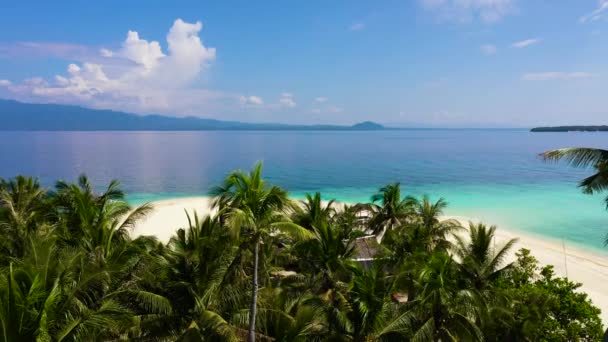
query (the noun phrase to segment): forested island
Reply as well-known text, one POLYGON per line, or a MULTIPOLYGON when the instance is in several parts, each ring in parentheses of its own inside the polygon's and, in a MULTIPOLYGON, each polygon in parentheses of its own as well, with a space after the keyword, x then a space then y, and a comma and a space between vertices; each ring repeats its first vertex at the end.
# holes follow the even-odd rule
POLYGON ((211 193, 212 211, 188 214, 188 224, 175 232, 167 244, 152 236, 134 236, 131 229, 154 209, 149 203, 132 208, 117 182, 112 182, 101 192, 83 175, 76 183, 60 181, 51 189, 43 188, 36 179, 20 176, 0 182, 0 340, 5 341, 113 341, 117 340, 166 341, 522 341, 594 341, 602 339, 600 312, 576 283, 556 276, 551 266, 539 265, 531 250, 520 249, 510 261, 516 239, 498 245, 494 239, 496 228, 477 223, 465 227, 458 221, 441 217, 447 202, 403 196, 398 182, 383 187, 366 203, 348 205, 322 201, 321 193, 309 194, 304 201, 293 201, 285 190, 264 181, 261 164, 249 172, 233 171, 211 193))
POLYGON ((530 132, 568 132, 572 131, 587 132, 599 132, 608 131, 608 126, 604 125, 599 126, 564 126, 544 127, 540 127, 532 128, 530 132))

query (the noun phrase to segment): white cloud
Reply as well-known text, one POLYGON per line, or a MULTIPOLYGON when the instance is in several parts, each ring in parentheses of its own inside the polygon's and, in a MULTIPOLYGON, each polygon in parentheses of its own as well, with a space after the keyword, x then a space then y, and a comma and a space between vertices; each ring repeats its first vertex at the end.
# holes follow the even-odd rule
POLYGON ((99 52, 100 52, 101 56, 106 57, 108 58, 113 57, 114 53, 111 51, 107 49, 103 48, 101 48, 99 52))
POLYGON ((608 13, 608 0, 598 0, 598 7, 592 12, 585 15, 580 18, 580 23, 592 22, 606 17, 608 13))
POLYGON ((297 106, 294 98, 294 94, 288 92, 284 92, 279 95, 278 100, 267 103, 259 96, 240 96, 239 101, 242 105, 247 107, 251 109, 263 110, 269 112, 287 108, 293 108, 297 106))
POLYGON ((314 99, 314 106, 311 110, 312 113, 339 113, 343 111, 343 108, 327 103, 329 99, 325 97, 318 97, 314 99))
POLYGON ((540 39, 538 38, 532 38, 534 39, 529 39, 513 43, 512 46, 512 47, 517 48, 523 48, 536 44, 540 42, 540 39))
POLYGON ((507 15, 513 13, 516 0, 419 0, 424 8, 437 12, 441 19, 454 20, 462 22, 468 22, 479 19, 487 23, 497 22, 507 15))
POLYGON ((297 104, 296 103, 293 98, 293 94, 289 93, 282 93, 280 98, 279 101, 280 106, 291 108, 296 107, 297 104))
POLYGON ((495 45, 489 44, 485 44, 487 45, 483 45, 480 47, 480 51, 485 55, 493 55, 497 53, 497 48, 495 45))
MULTIPOLYGON (((78 104, 98 108, 104 108, 137 112, 159 112, 173 114, 201 114, 223 104, 227 98, 237 101, 239 97, 192 86, 194 81, 201 78, 211 62, 215 59, 216 53, 215 49, 206 47, 198 36, 203 27, 201 22, 189 23, 177 18, 166 36, 168 49, 164 53, 158 41, 149 41, 141 38, 138 32, 129 31, 119 50, 113 51, 105 49, 97 51, 97 59, 91 58, 80 63, 68 65, 66 74, 57 76, 51 81, 36 78, 12 85, 9 89, 15 98, 27 101, 34 101, 78 104)), ((61 52, 75 50, 71 45, 49 45, 44 47, 61 52)))
POLYGON ((263 105, 264 103, 263 99, 261 97, 257 96, 247 96, 249 97, 244 96, 240 96, 239 100, 241 104, 250 105, 263 105))
POLYGON ((155 41, 148 42, 148 41, 139 38, 138 32, 133 31, 129 31, 125 40, 122 45, 122 49, 118 54, 134 62, 143 66, 147 69, 151 69, 157 66, 160 59, 165 56, 160 46, 159 42, 155 41))
POLYGON ((584 72, 541 72, 539 73, 527 73, 522 76, 522 79, 528 81, 539 81, 562 80, 570 80, 592 78, 598 75, 590 73, 584 72))
POLYGON ((331 105, 329 106, 328 106, 320 108, 315 108, 311 109, 311 112, 316 114, 325 113, 339 113, 343 112, 343 108, 336 106, 331 105))
POLYGON ((70 74, 74 74, 78 73, 81 69, 75 64, 69 64, 67 69, 70 74))
POLYGON ((0 86, 7 87, 11 85, 12 83, 11 81, 4 79, 0 79, 0 86))
POLYGON ((349 26, 349 30, 352 31, 359 31, 364 30, 366 26, 365 23, 359 22, 355 23, 353 23, 353 24, 349 26))

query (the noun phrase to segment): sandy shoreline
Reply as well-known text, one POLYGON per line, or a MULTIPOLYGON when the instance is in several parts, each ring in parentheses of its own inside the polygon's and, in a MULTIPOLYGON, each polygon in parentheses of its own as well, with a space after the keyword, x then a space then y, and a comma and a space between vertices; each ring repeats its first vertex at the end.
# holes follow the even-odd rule
MULTIPOLYGON (((565 243, 565 254, 562 242, 554 239, 506 229, 502 227, 498 227, 496 235, 496 244, 499 245, 514 237, 519 239, 514 251, 523 248, 532 249, 532 254, 544 265, 554 265, 556 274, 563 277, 567 275, 570 280, 582 283, 582 290, 587 293, 597 307, 602 309, 602 321, 608 325, 608 288, 604 285, 608 284, 608 257, 595 252, 565 243)), ((187 226, 188 222, 186 217, 185 210, 192 214, 196 210, 200 217, 210 213, 211 199, 207 197, 189 197, 163 200, 153 202, 154 210, 148 217, 137 224, 132 233, 134 236, 145 235, 154 235, 162 242, 167 242, 177 229, 187 226)), ((469 221, 478 222, 474 218, 455 216, 446 216, 446 218, 457 219, 467 226, 469 221)), ((483 222, 491 226, 493 222, 483 222)))

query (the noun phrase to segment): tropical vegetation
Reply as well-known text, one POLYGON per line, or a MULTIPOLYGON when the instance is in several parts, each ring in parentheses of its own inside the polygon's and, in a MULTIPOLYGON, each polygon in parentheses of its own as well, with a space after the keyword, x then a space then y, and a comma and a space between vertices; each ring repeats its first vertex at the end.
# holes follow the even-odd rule
POLYGON ((381 187, 368 204, 344 205, 323 201, 320 193, 308 195, 304 201, 292 201, 284 189, 267 183, 262 176, 262 165, 256 165, 250 172, 234 171, 212 191, 215 214, 186 213, 189 224, 177 231, 166 245, 151 236, 133 236, 132 227, 154 208, 150 205, 131 207, 117 181, 104 188, 97 188, 83 175, 74 184, 60 181, 51 189, 44 188, 36 179, 20 176, 0 182, 0 341, 429 341, 594 341, 602 339, 600 312, 580 289, 580 285, 555 276, 550 265, 541 267, 528 250, 514 251, 515 240, 496 245, 494 228, 478 223, 465 228, 457 221, 441 219, 447 201, 402 196, 399 183, 381 187))
MULTIPOLYGON (((585 148, 577 147, 575 148, 563 148, 544 152, 540 155, 547 161, 558 161, 562 160, 572 166, 580 168, 593 168, 595 173, 579 182, 579 187, 587 194, 591 194, 600 193, 608 190, 608 150, 593 148, 585 148)), ((607 210, 608 208, 608 195, 605 199, 607 210)))

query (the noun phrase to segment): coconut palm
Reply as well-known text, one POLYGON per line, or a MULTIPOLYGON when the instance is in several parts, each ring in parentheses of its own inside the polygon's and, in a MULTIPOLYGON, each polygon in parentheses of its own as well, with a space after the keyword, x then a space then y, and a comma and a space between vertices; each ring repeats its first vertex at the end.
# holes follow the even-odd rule
POLYGON ((173 316, 163 318, 170 321, 172 326, 181 334, 183 323, 188 327, 185 334, 189 336, 197 334, 218 340, 236 340, 236 332, 235 327, 229 324, 222 315, 232 306, 237 306, 244 295, 236 289, 231 276, 235 271, 235 261, 238 249, 226 230, 220 225, 218 217, 207 216, 201 219, 195 212, 193 216, 186 214, 189 222, 188 227, 179 229, 169 242, 167 252, 163 259, 164 265, 154 277, 160 278, 161 282, 159 291, 163 291, 176 308, 173 316))
POLYGON ((113 180, 102 194, 96 194, 91 183, 85 175, 80 175, 77 185, 59 181, 56 185, 56 192, 52 194, 53 200, 57 210, 56 217, 57 222, 66 243, 70 245, 81 245, 89 251, 93 251, 97 247, 101 247, 107 254, 115 243, 129 241, 129 233, 138 220, 142 220, 153 208, 149 203, 133 208, 125 199, 125 194, 119 187, 120 183, 113 180))
MULTIPOLYGON (((260 300, 257 318, 261 340, 267 340, 288 342, 293 341, 303 341, 320 340, 323 336, 323 332, 321 327, 320 312, 318 308, 307 304, 307 300, 314 297, 308 293, 294 293, 286 286, 270 287, 265 288, 260 291, 260 300)), ((242 317, 244 321, 247 317, 242 317)))
POLYGON ((38 180, 30 177, 18 176, 9 180, 0 179, 0 220, 20 230, 27 231, 32 231, 36 229, 36 224, 40 222, 45 214, 45 204, 46 190, 40 186, 38 180))
POLYGON ((23 250, 28 237, 43 227, 48 227, 47 221, 48 211, 46 199, 46 190, 42 188, 37 179, 20 176, 8 180, 0 179, 0 251, 2 251, 2 256, 21 257, 23 254, 23 250))
POLYGON ((518 240, 516 239, 511 239, 497 248, 493 247, 496 227, 494 226, 488 227, 481 223, 477 224, 470 222, 468 240, 461 236, 457 236, 457 242, 455 251, 460 259, 460 263, 461 277, 465 278, 476 290, 484 290, 494 281, 507 271, 513 263, 503 264, 508 254, 518 240))
POLYGON ((333 206, 334 200, 327 201, 327 204, 323 205, 320 192, 316 192, 314 195, 306 194, 306 200, 301 201, 301 206, 296 206, 294 215, 292 219, 294 223, 299 224, 299 225, 308 229, 312 229, 313 226, 328 222, 336 211, 333 206))
POLYGON ((25 257, 9 265, 0 278, 0 335, 6 341, 37 340, 50 341, 104 339, 110 339, 128 335, 130 330, 150 316, 167 314, 171 312, 171 307, 167 300, 153 293, 140 289, 135 283, 127 281, 116 281, 115 275, 126 272, 120 269, 112 269, 76 249, 64 249, 57 246, 54 238, 30 238, 25 257))
POLYGON ((356 271, 352 286, 349 293, 351 311, 349 315, 353 328, 352 336, 354 341, 381 341, 385 340, 392 341, 405 340, 410 329, 408 322, 405 318, 405 304, 398 300, 396 295, 395 278, 386 274, 381 264, 376 264, 371 269, 356 271))
POLYGON ((360 232, 362 237, 365 233, 369 217, 366 215, 369 210, 369 205, 361 204, 348 205, 344 204, 339 210, 337 210, 333 218, 333 223, 338 227, 344 231, 348 231, 353 233, 360 232))
POLYGON ((416 280, 416 287, 415 296, 408 302, 409 310, 403 317, 412 329, 411 341, 455 341, 459 340, 472 341, 479 341, 483 340, 482 332, 476 323, 484 313, 485 305, 476 291, 458 287, 458 271, 449 255, 443 252, 435 252, 421 269, 416 280))
POLYGON ((269 243, 276 234, 284 233, 294 238, 303 239, 312 238, 312 233, 304 228, 289 221, 284 213, 290 208, 291 204, 286 191, 276 186, 270 186, 262 179, 262 164, 258 163, 251 172, 235 171, 228 175, 221 186, 213 189, 212 194, 216 196, 214 206, 220 210, 233 234, 237 238, 242 237, 247 241, 253 250, 253 268, 248 340, 251 342, 255 341, 255 329, 257 304, 259 252, 261 243, 269 243))
POLYGON ((310 280, 315 282, 319 292, 324 292, 330 289, 334 289, 346 286, 351 277, 352 269, 358 264, 353 260, 356 250, 356 239, 360 234, 350 230, 344 230, 335 224, 325 223, 320 223, 313 227, 314 238, 300 243, 295 247, 295 254, 299 256, 298 260, 303 270, 311 275, 310 280))
POLYGON ((404 229, 411 230, 412 240, 420 246, 424 246, 430 251, 438 249, 446 251, 450 248, 452 244, 449 238, 453 236, 458 231, 463 229, 461 225, 457 220, 451 219, 441 220, 443 212, 447 206, 447 202, 442 198, 433 203, 426 194, 421 200, 417 199, 412 199, 411 204, 414 215, 413 223, 404 229))
MULTIPOLYGON (((596 172, 592 175, 582 180, 579 184, 584 193, 591 194, 607 191, 608 187, 608 150, 593 148, 563 148, 545 152, 540 155, 545 161, 556 161, 563 160, 572 166, 583 168, 593 167, 596 172)), ((608 196, 605 200, 608 209, 608 196)))
POLYGON ((371 198, 372 203, 371 205, 372 215, 369 223, 370 229, 382 239, 385 232, 405 223, 411 215, 412 201, 411 197, 401 198, 401 192, 400 183, 394 183, 381 188, 378 193, 374 194, 371 198))

